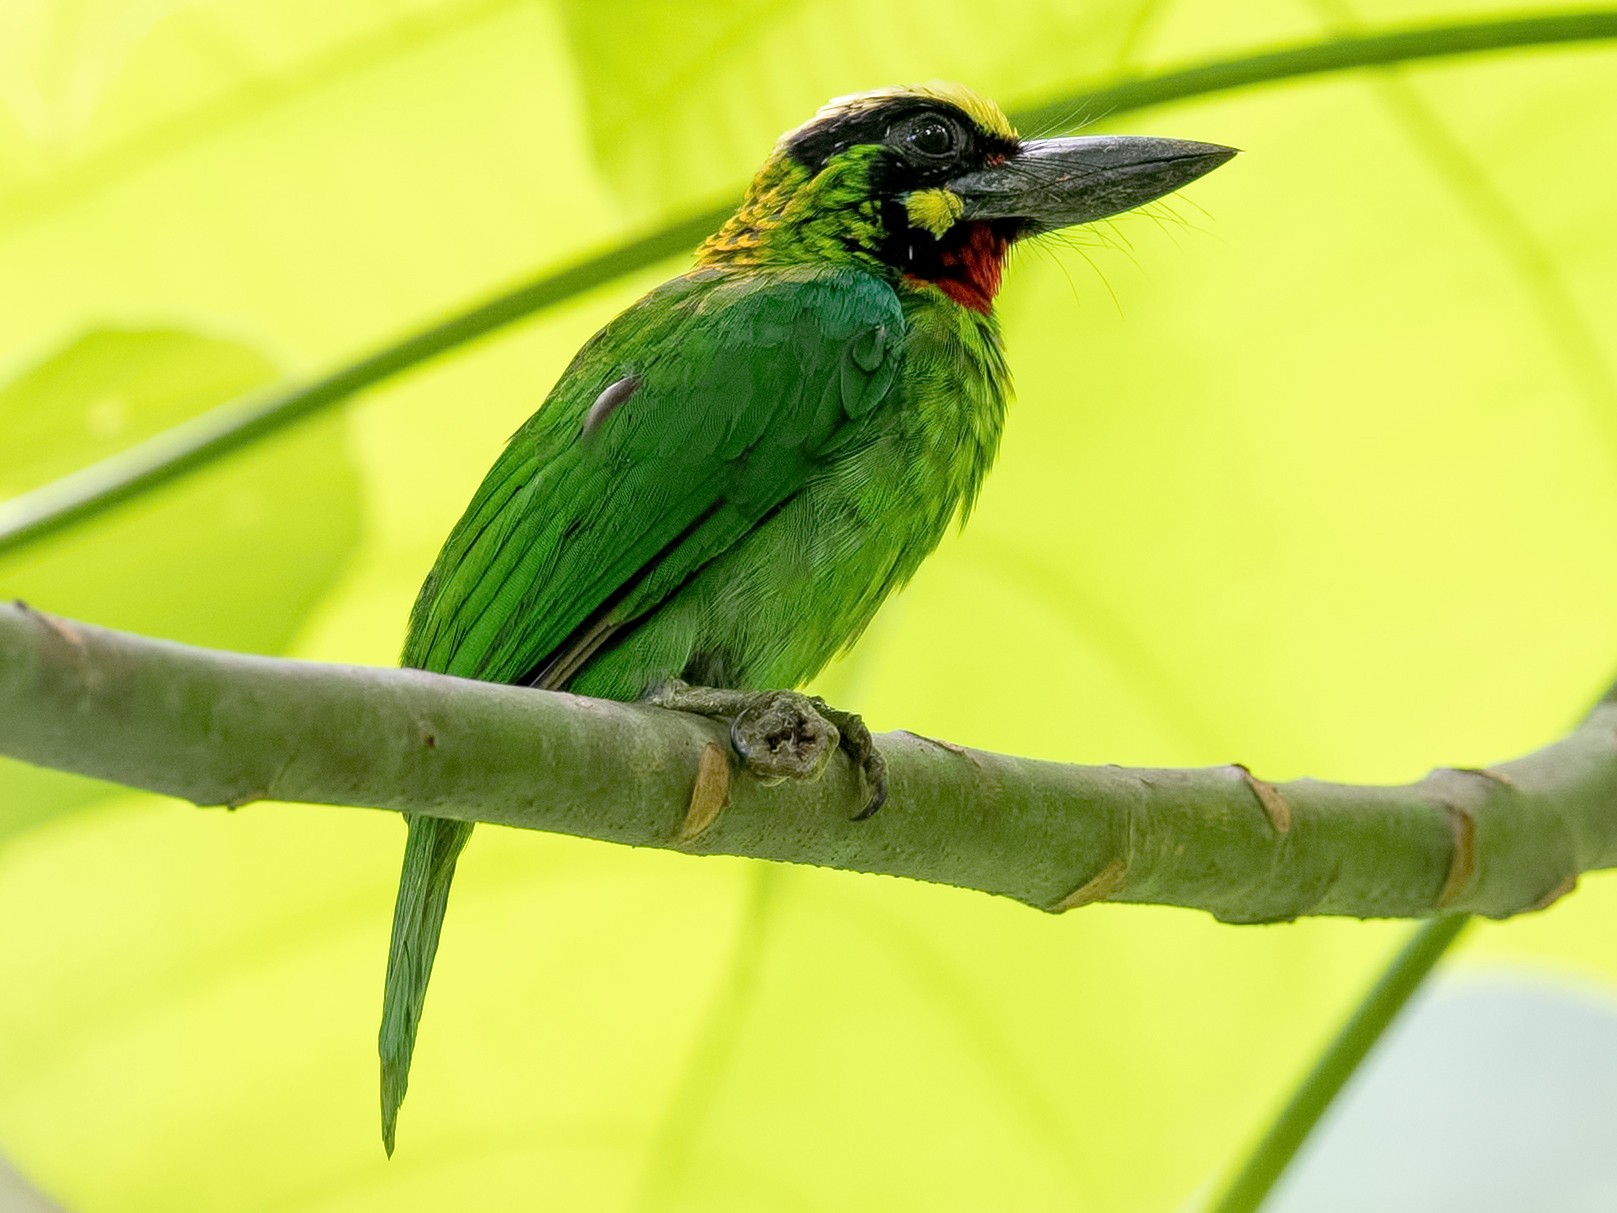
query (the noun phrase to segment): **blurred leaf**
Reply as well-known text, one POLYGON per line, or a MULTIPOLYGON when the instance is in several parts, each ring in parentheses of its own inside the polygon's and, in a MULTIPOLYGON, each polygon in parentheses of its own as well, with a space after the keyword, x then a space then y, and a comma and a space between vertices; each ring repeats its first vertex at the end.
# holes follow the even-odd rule
POLYGON ((215 405, 273 381, 277 372, 264 356, 244 345, 182 331, 103 329, 85 334, 0 387, 0 423, 9 439, 0 463, 0 495, 13 496, 117 452, 215 405))
POLYGON ((67 144, 87 126, 108 84, 122 72, 132 49, 162 20, 182 6, 187 0, 89 0, 71 5, 23 0, 0 9, 0 102, 15 118, 32 143, 67 144))
MULTIPOLYGON (((75 1210, 734 1209, 1177 1209, 1243 1145, 1402 930, 1342 921, 1237 931, 1178 911, 1102 906, 1057 920, 988 899, 893 881, 622 850, 574 840, 485 830, 462 861, 397 1157, 387 1164, 375 1140, 375 1021, 401 830, 386 816, 269 806, 226 816, 130 795, 10 839, 1 862, 0 982, 0 1142, 21 1171, 75 1210)), ((1436 761, 1488 762, 1553 736, 1611 672, 1617 480, 1603 437, 1611 423, 1522 272, 1527 246, 1554 267, 1587 364, 1617 331, 1617 181, 1598 155, 1617 117, 1610 50, 1591 47, 1428 64, 1399 74, 1489 195, 1467 194, 1366 72, 1155 109, 1129 128, 1241 145, 1244 156, 1169 205, 1019 256, 1001 307, 1019 390, 999 466, 966 535, 949 540, 825 684, 877 724, 1060 759, 1160 763, 1249 760, 1261 774, 1403 779, 1436 761), (1528 242, 1503 246, 1488 219, 1503 204, 1528 242)), ((221 331, 263 334, 297 374, 328 366, 505 283, 735 188, 777 137, 833 92, 952 75, 1018 104, 1090 82, 1121 61, 1133 70, 1329 34, 1313 4, 958 4, 620 5, 197 0, 86 70, 103 98, 66 143, 0 111, 0 326, 9 360, 106 315, 206 316, 221 331)), ((366 525, 343 577, 306 598, 292 650, 328 660, 391 661, 419 578, 499 446, 595 327, 680 263, 672 261, 351 402, 341 418, 277 441, 274 478, 245 456, 0 569, 0 592, 32 575, 40 603, 161 634, 264 649, 269 602, 326 560, 327 527, 353 527, 354 503, 320 504, 340 434, 362 475, 366 525), (216 544, 238 478, 301 534, 216 544)), ((1610 997, 1617 882, 1606 876, 1546 914, 1476 930, 1465 956, 1581 975, 1610 997)), ((1471 0, 1375 0, 1359 13, 1370 27, 1480 15, 1471 0)), ((7 98, 53 69, 22 43, 2 48, 7 98)))
MULTIPOLYGON (((342 567, 359 531, 358 482, 346 452, 339 418, 289 432, 47 544, 0 558, 0 593, 48 610, 160 636, 252 652, 281 653, 342 567)), ((277 370, 265 356, 241 342, 179 330, 100 329, 84 334, 0 386, 0 424, 9 440, 0 454, 0 493, 13 494, 123 448, 221 402, 274 381, 277 370)), ((90 780, 3 761, 0 765, 0 798, 9 806, 0 820, 0 839, 115 790, 90 780)))
POLYGON ((970 0, 937 0, 922 10, 903 5, 872 6, 859 0, 752 0, 723 4, 642 0, 604 5, 585 0, 561 0, 561 10, 588 107, 588 127, 596 158, 626 207, 663 214, 712 200, 715 186, 747 181, 784 125, 805 120, 825 99, 882 83, 969 77, 976 88, 1014 103, 1061 83, 1096 78, 1128 53, 1155 0, 1076 6, 1051 0, 1008 0, 995 6, 994 35, 986 45, 972 30, 981 8, 970 0), (1054 39, 1065 49, 1059 59, 1037 52, 1054 39))

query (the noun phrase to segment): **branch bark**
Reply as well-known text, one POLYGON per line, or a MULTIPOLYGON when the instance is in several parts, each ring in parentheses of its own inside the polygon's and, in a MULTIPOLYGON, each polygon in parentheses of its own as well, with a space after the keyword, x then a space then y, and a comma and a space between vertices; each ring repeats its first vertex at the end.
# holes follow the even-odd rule
POLYGON ((14 604, 0 607, 0 754, 211 805, 241 806, 260 799, 371 807, 538 829, 699 854, 734 854, 908 877, 1000 894, 1052 912, 1102 900, 1200 907, 1229 922, 1259 922, 1303 916, 1418 917, 1464 912, 1500 917, 1542 907, 1571 890, 1581 872, 1617 866, 1617 702, 1603 701, 1569 736, 1526 757, 1487 770, 1441 769, 1405 787, 1353 786, 1306 780, 1271 785, 1239 766, 1186 770, 1072 766, 981 752, 900 732, 876 739, 890 766, 889 803, 870 821, 849 820, 865 798, 859 776, 840 754, 819 781, 763 785, 734 766, 723 726, 685 713, 401 670, 317 664, 201 650, 76 623, 14 604))

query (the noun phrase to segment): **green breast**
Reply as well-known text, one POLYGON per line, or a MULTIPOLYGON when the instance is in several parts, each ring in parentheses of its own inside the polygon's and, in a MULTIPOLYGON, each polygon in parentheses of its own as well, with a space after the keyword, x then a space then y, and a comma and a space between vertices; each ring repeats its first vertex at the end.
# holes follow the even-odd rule
POLYGON ((573 687, 581 693, 617 697, 638 696, 648 683, 673 675, 745 688, 794 687, 813 677, 837 652, 857 639, 886 597, 910 578, 956 517, 969 512, 998 447, 1008 392, 1008 375, 995 319, 952 303, 934 288, 920 286, 899 292, 907 329, 895 388, 853 438, 818 470, 801 490, 739 544, 706 568, 654 616, 580 674, 573 687))
POLYGON ((941 521, 945 527, 958 506, 963 521, 972 509, 983 480, 997 453, 1011 387, 997 317, 958 305, 933 286, 916 285, 903 290, 900 296, 908 326, 903 369, 903 417, 913 426, 920 449, 917 458, 948 507, 941 521))

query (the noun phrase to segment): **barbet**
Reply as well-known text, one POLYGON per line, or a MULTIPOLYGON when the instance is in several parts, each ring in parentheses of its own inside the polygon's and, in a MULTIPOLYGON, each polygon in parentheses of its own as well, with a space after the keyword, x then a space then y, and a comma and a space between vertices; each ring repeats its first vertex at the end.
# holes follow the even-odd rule
MULTIPOLYGON (((839 98, 780 140, 735 213, 699 250, 696 268, 652 291, 591 338, 488 473, 429 573, 410 618, 404 665, 462 676, 629 701, 655 692, 667 705, 731 711, 751 692, 800 686, 861 633, 885 598, 909 579, 955 517, 967 515, 997 451, 1009 378, 993 306, 1007 252, 1020 240, 1125 211, 1166 194, 1225 162, 1233 150, 1204 143, 1120 136, 1022 140, 996 105, 957 85, 929 85, 839 98), (704 697, 687 683, 731 692, 704 697)), ((396 908, 380 1038, 384 1142, 389 1152, 456 861, 472 830, 466 822, 411 816, 396 908)), ((884 793, 882 766, 857 719, 833 713, 870 779, 872 812, 884 793)))

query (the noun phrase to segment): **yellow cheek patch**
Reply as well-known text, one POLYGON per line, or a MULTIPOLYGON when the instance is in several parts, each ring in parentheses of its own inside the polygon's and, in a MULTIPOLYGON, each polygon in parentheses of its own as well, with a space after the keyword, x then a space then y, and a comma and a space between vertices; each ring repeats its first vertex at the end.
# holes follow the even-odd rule
POLYGON ((940 237, 954 225, 963 214, 964 206, 962 199, 952 191, 940 188, 934 188, 911 192, 904 200, 910 225, 925 230, 935 237, 940 237))

